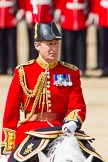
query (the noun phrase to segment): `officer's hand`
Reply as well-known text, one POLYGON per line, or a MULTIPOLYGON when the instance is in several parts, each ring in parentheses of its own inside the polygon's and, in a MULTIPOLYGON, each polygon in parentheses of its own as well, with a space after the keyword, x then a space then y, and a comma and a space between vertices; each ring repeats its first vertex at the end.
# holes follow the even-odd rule
POLYGON ((77 126, 76 122, 72 121, 70 121, 68 122, 63 124, 62 129, 62 131, 64 134, 69 133, 74 133, 76 131, 77 127, 77 126))
POLYGON ((7 162, 10 155, 11 154, 6 154, 8 155, 1 155, 0 162, 7 162))

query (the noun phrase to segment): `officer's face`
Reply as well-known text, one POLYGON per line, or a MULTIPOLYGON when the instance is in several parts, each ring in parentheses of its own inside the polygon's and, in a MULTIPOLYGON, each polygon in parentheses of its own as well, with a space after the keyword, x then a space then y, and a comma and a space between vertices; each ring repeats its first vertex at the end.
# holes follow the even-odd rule
POLYGON ((39 53, 44 60, 49 63, 57 60, 58 58, 59 51, 59 47, 60 43, 59 40, 53 40, 51 41, 46 41, 36 42, 34 43, 35 47, 39 52, 39 53))

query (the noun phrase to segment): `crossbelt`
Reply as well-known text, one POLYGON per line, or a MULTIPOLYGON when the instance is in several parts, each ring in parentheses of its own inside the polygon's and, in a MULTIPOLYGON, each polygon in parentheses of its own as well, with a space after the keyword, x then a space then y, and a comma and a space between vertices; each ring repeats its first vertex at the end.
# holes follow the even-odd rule
POLYGON ((13 1, 0 1, 0 7, 10 7, 15 5, 16 3, 13 1))
POLYGON ((74 2, 68 2, 66 5, 67 8, 71 10, 74 9, 79 9, 77 10, 85 9, 87 5, 86 3, 82 3, 74 2))

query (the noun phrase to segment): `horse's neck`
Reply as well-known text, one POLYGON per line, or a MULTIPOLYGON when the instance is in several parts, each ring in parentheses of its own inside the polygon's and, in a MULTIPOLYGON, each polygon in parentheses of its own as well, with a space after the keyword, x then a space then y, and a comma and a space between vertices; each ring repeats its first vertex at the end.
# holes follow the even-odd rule
POLYGON ((83 162, 85 159, 84 155, 82 153, 78 143, 75 137, 71 135, 72 136, 64 136, 60 137, 56 140, 53 143, 53 144, 52 148, 50 148, 48 153, 48 157, 50 160, 50 162, 63 162, 68 161, 79 162, 83 162), (50 151, 50 155, 49 153, 50 151))
POLYGON ((64 136, 60 137, 54 141, 50 144, 47 156, 41 152, 38 153, 39 161, 40 162, 91 162, 93 157, 94 156, 90 156, 87 160, 84 156, 79 146, 78 142, 74 136, 64 136))

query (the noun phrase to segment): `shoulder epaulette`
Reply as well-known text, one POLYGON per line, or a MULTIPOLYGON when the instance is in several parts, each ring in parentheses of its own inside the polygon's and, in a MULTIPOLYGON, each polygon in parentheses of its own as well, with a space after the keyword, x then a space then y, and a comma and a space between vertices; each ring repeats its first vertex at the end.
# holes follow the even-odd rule
POLYGON ((25 66, 30 65, 34 63, 35 59, 28 61, 27 63, 21 64, 16 67, 18 70, 21 66, 25 66))
POLYGON ((60 61, 60 64, 64 66, 65 67, 69 68, 75 71, 79 68, 74 65, 66 62, 60 61))

